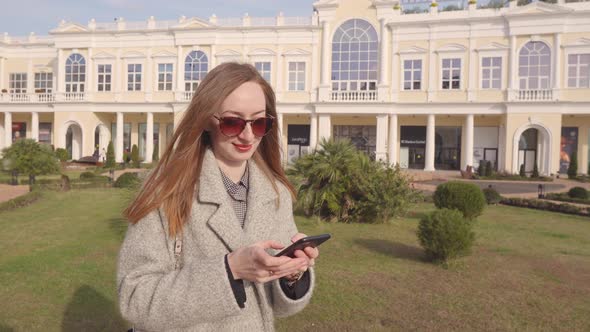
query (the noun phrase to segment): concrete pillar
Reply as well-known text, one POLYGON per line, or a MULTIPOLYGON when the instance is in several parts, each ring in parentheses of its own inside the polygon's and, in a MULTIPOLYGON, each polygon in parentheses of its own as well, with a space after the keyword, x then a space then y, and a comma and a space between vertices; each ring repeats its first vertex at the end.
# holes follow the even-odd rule
MULTIPOLYGON (((398 52, 399 50, 399 42, 397 37, 396 39, 396 34, 397 30, 393 30, 391 34, 391 52, 392 56, 391 67, 391 82, 390 87, 391 101, 394 102, 398 101, 398 91, 399 91, 401 75, 399 74, 400 68, 400 57, 398 52)), ((422 77, 424 77, 424 73, 422 73, 422 77)))
MULTIPOLYGON (((277 112, 277 117, 276 121, 279 133, 279 138, 282 138, 283 132, 283 114, 277 112)), ((281 140, 282 142, 282 139, 281 140)))
MULTIPOLYGON (((86 62, 87 63, 86 70, 86 94, 94 92, 96 89, 94 79, 93 80, 95 70, 94 66, 93 55, 93 50, 92 48, 88 48, 88 56, 86 62)), ((111 79, 119 75, 119 72, 113 72, 114 68, 112 68, 111 75, 111 79)))
POLYGON ((390 165, 394 166, 398 163, 397 152, 398 122, 398 118, 397 114, 389 114, 389 126, 388 149, 388 155, 389 159, 388 160, 390 165))
POLYGON ((554 98, 555 98, 561 87, 561 74, 562 70, 561 65, 561 33, 554 33, 554 43, 552 52, 553 56, 553 68, 551 72, 555 73, 553 76, 553 80, 554 98))
POLYGON ((4 129, 5 135, 5 146, 3 147, 7 148, 11 146, 12 144, 12 113, 8 112, 4 112, 4 125, 5 131, 4 129))
POLYGON ((435 92, 438 90, 436 80, 436 56, 434 52, 434 42, 431 37, 428 42, 429 42, 429 47, 428 76, 428 101, 433 101, 435 92))
MULTIPOLYGON (((123 70, 122 69, 121 53, 121 49, 118 49, 116 53, 115 64, 113 74, 113 78, 114 78, 113 82, 113 86, 115 94, 115 100, 120 102, 121 98, 121 94, 123 90, 122 85, 122 81, 121 77, 118 77, 123 70)), ((125 75, 127 75, 126 71, 126 67, 125 70, 125 75)))
POLYGON ((435 171, 434 163, 435 165, 435 114, 429 114, 428 116, 426 138, 425 161, 425 166, 424 171, 435 171))
POLYGON ((145 160, 143 160, 147 163, 151 163, 152 161, 152 157, 154 149, 153 139, 154 129, 154 120, 153 113, 151 112, 147 112, 146 137, 146 151, 145 160))
MULTIPOLYGON (((519 76, 518 74, 517 61, 518 56, 516 53, 516 35, 512 35, 510 38, 510 46, 508 62, 508 73, 510 73, 508 76, 508 100, 510 101, 514 99, 514 91, 518 89, 516 83, 519 76)), ((515 2, 514 0, 510 2, 515 2)))
POLYGON ((175 91, 183 91, 185 90, 184 85, 184 74, 183 49, 181 45, 177 46, 177 55, 176 76, 176 87, 175 91))
POLYGON ((6 78, 5 71, 5 58, 0 56, 0 93, 2 93, 1 91, 5 88, 4 84, 5 76, 6 78))
POLYGON ((321 114, 319 115, 318 124, 318 132, 320 143, 323 139, 328 140, 329 140, 331 136, 331 115, 329 114, 321 114))
POLYGON ((470 37, 469 42, 469 64, 468 71, 469 69, 468 76, 468 91, 467 98, 469 102, 473 102, 476 97, 476 90, 478 90, 478 85, 476 81, 477 59, 475 50, 476 42, 475 38, 470 37))
POLYGON ((28 61, 27 70, 27 91, 25 91, 29 94, 33 94, 35 93, 34 76, 33 64, 33 60, 31 57, 28 61))
POLYGON ((321 86, 328 86, 330 82, 330 70, 331 72, 330 55, 331 51, 330 50, 330 24, 326 21, 322 21, 322 42, 321 53, 322 51, 321 60, 322 58, 321 65, 321 86))
POLYGON ((318 118, 316 114, 312 113, 311 115, 310 113, 310 149, 314 150, 316 148, 318 139, 317 140, 318 128, 318 118))
POLYGON ((38 142, 39 140, 39 116, 38 112, 32 112, 32 117, 31 121, 32 127, 32 139, 38 142))
POLYGON ((379 79, 379 85, 383 86, 388 84, 387 74, 387 70, 388 66, 387 67, 388 60, 387 62, 388 54, 388 43, 389 37, 388 30, 386 26, 386 20, 381 18, 380 23, 380 33, 381 37, 380 48, 380 62, 379 66, 380 70, 379 79))
POLYGON ((153 74, 155 70, 153 65, 152 52, 152 48, 148 48, 146 55, 146 61, 142 70, 142 89, 145 93, 145 101, 152 101, 153 83, 154 85, 153 78, 153 74))
POLYGON ((383 161, 387 161, 387 157, 386 144, 388 140, 388 114, 381 114, 377 115, 376 140, 376 160, 383 161))
POLYGON ((58 93, 64 93, 65 91, 65 61, 66 61, 63 49, 58 49, 58 57, 57 62, 58 60, 57 69, 57 87, 58 93))
POLYGON ((462 166, 463 171, 468 166, 473 166, 473 157, 474 135, 474 114, 468 114, 465 119, 465 140, 466 138, 465 145, 465 165, 462 166))
POLYGON ((117 127, 116 137, 115 156, 116 162, 120 163, 123 162, 123 150, 124 146, 123 142, 124 132, 124 116, 122 112, 117 112, 117 118, 116 129, 117 127))
POLYGON ((282 48, 279 44, 276 57, 276 61, 277 67, 275 73, 276 71, 276 81, 275 88, 277 96, 277 100, 279 100, 281 95, 283 91, 284 78, 283 73, 287 70, 284 66, 284 58, 282 54, 282 48))

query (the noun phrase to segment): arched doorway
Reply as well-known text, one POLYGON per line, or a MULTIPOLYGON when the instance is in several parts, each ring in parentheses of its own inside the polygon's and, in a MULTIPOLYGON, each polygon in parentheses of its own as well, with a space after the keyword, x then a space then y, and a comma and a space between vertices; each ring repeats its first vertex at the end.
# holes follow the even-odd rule
POLYGON ((552 157, 551 152, 551 133, 544 127, 538 124, 529 124, 520 128, 515 132, 513 150, 513 162, 512 173, 519 173, 522 164, 524 165, 525 173, 531 174, 536 164, 541 175, 549 175, 551 172, 552 157))
POLYGON ((109 136, 110 136, 109 132, 107 128, 104 124, 99 124, 95 129, 94 133, 94 137, 93 152, 98 148, 99 161, 103 161, 103 158, 106 158, 106 154, 109 141, 109 136))
POLYGON ((83 145, 82 138, 82 131, 80 126, 76 123, 67 124, 67 128, 65 138, 66 145, 66 149, 68 153, 68 159, 76 160, 82 157, 82 149, 83 145))

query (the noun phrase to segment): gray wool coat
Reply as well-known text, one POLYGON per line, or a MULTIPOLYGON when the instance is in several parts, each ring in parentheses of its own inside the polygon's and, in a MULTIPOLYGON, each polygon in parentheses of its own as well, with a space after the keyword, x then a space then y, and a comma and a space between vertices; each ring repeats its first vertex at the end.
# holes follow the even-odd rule
POLYGON ((117 277, 120 309, 123 317, 134 324, 137 331, 274 331, 274 318, 292 315, 300 311, 309 303, 315 283, 315 275, 312 268, 310 289, 302 298, 295 300, 288 298, 281 289, 278 280, 262 284, 244 281, 247 299, 243 310, 238 306, 229 282, 224 261, 225 255, 239 248, 260 241, 272 239, 287 245, 291 243, 290 238, 298 232, 293 219, 291 197, 286 187, 277 182, 279 189, 280 205, 276 204, 276 195, 269 180, 253 161, 249 163, 249 183, 248 206, 244 228, 240 226, 221 178, 221 174, 212 151, 208 150, 205 155, 200 180, 198 197, 194 198, 190 219, 183 229, 183 243, 180 268, 175 269, 174 238, 169 237, 167 219, 160 209, 152 212, 135 225, 130 224, 119 254, 117 277))

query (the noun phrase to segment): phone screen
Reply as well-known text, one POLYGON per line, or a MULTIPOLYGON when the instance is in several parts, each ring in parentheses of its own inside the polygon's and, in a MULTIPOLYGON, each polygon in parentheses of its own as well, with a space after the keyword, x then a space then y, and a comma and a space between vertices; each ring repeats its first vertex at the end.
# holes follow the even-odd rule
POLYGON ((292 244, 288 247, 282 250, 282 251, 275 255, 276 257, 283 256, 294 257, 295 250, 302 250, 306 247, 316 247, 331 238, 331 234, 319 234, 321 235, 309 236, 301 239, 292 244))

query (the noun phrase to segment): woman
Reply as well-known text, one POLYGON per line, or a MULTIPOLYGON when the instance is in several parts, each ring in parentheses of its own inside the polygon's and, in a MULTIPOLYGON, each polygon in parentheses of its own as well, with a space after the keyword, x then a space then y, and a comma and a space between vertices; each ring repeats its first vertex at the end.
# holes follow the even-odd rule
POLYGON ((278 129, 273 123, 276 116, 275 96, 270 86, 250 64, 225 63, 214 68, 201 83, 160 162, 148 178, 141 191, 124 213, 131 222, 119 255, 118 274, 119 299, 122 315, 134 324, 136 330, 213 331, 233 330, 246 331, 274 331, 273 316, 288 316, 301 311, 310 300, 315 281, 312 267, 319 251, 313 248, 297 251, 294 258, 271 256, 286 245, 306 235, 297 232, 292 213, 292 198, 294 191, 281 168, 278 129))

